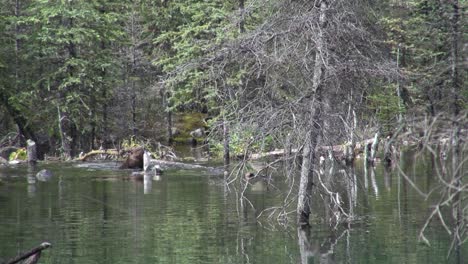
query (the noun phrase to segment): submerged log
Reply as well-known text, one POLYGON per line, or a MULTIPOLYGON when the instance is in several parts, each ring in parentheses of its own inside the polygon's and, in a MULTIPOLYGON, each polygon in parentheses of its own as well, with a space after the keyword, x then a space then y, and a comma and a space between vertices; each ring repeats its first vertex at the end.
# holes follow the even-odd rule
POLYGON ((47 242, 43 242, 39 246, 34 248, 27 252, 23 253, 22 253, 16 257, 4 263, 7 264, 13 264, 18 263, 23 260, 23 264, 35 264, 38 262, 41 255, 41 252, 45 249, 50 248, 51 244, 47 242))

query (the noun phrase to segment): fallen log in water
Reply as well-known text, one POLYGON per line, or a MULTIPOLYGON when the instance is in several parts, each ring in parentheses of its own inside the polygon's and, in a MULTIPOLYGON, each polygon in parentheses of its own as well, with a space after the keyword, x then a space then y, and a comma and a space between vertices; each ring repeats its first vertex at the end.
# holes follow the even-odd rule
POLYGON ((157 159, 152 159, 149 152, 145 151, 143 158, 143 165, 144 171, 161 170, 158 172, 168 169, 185 169, 189 170, 194 169, 200 169, 208 171, 215 174, 222 173, 222 169, 218 169, 213 167, 205 166, 196 164, 192 164, 174 161, 163 160, 157 159))
POLYGON ((41 255, 41 252, 45 249, 50 248, 51 244, 47 242, 43 242, 39 246, 32 249, 27 252, 19 254, 18 256, 6 262, 3 263, 6 264, 13 264, 18 263, 23 260, 23 264, 34 264, 38 262, 41 255))
MULTIPOLYGON (((327 156, 328 152, 332 152, 333 156, 338 159, 345 158, 345 154, 347 150, 348 144, 344 144, 342 145, 326 146, 322 146, 318 147, 317 151, 320 155, 327 156)), ((265 158, 271 158, 283 156, 289 152, 289 154, 294 154, 298 153, 301 149, 292 149, 288 151, 281 149, 277 149, 269 152, 256 153, 250 154, 248 157, 249 159, 254 160, 265 158)), ((365 148, 370 144, 374 143, 374 139, 369 139, 356 143, 354 149, 354 153, 357 154, 364 153, 365 148)), ((242 156, 238 156, 238 158, 245 158, 242 156)))

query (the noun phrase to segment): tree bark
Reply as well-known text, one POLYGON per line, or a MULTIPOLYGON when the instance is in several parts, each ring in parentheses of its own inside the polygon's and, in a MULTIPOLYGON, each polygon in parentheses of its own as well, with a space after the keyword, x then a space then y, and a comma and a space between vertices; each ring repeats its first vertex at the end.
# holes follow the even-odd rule
POLYGON ((244 11, 245 13, 245 0, 239 0, 239 30, 241 34, 245 32, 244 11))
MULTIPOLYGON (((106 68, 102 68, 100 72, 102 77, 101 88, 101 96, 100 100, 102 101, 102 128, 101 143, 103 148, 107 149, 113 145, 113 139, 109 140, 108 125, 108 102, 107 93, 108 85, 106 81, 107 72, 106 68)), ((91 147, 92 145, 91 151, 96 147, 101 147, 99 146, 95 146, 94 143, 96 136, 95 128, 96 126, 96 122, 98 119, 96 108, 94 105, 93 114, 93 130, 91 140, 92 140, 91 147)), ((106 43, 106 39, 102 39, 100 42, 100 48, 104 53, 107 48, 106 43)), ((104 3, 99 9, 100 12, 104 17, 107 13, 104 3)), ((95 102, 94 93, 91 93, 95 102)))
POLYGON ((109 136, 108 138, 108 115, 107 110, 108 112, 107 94, 107 90, 105 87, 102 92, 102 98, 104 101, 103 106, 102 104, 103 118, 102 123, 103 121, 102 128, 102 141, 104 142, 104 146, 106 149, 109 136))
MULTIPOLYGON (((20 78, 19 77, 19 56, 20 40, 19 36, 20 32, 18 24, 16 21, 14 26, 15 32, 15 85, 15 91, 19 91, 18 86, 20 78)), ((19 0, 15 0, 15 16, 17 20, 19 20, 20 14, 20 5, 19 0)))
MULTIPOLYGON (((402 95, 400 84, 400 79, 401 78, 397 77, 397 89, 396 89, 398 100, 398 123, 400 126, 403 119, 402 112, 401 112, 403 107, 402 104, 403 100, 402 95)), ((399 70, 400 64, 400 44, 398 44, 397 51, 397 70, 399 70)))
MULTIPOLYGON (((350 128, 349 135, 349 139, 348 143, 345 148, 344 152, 344 156, 346 164, 348 165, 352 165, 354 164, 355 156, 355 145, 356 147, 355 131, 357 127, 357 119, 355 111, 353 106, 350 105, 350 112, 352 112, 352 124, 350 128)), ((349 119, 351 118, 348 118, 348 123, 350 122, 349 119)), ((351 98, 349 99, 352 99, 352 95, 351 98)))
POLYGON ((452 105, 452 112, 454 117, 458 116, 460 109, 459 103, 458 101, 460 90, 459 66, 458 67, 459 56, 459 52, 458 43, 460 39, 459 33, 460 13, 460 8, 458 0, 452 0, 452 5, 453 9, 451 25, 452 26, 451 39, 451 75, 452 81, 451 92, 453 100, 452 105))
POLYGON ((227 122, 224 117, 223 124, 223 153, 224 167, 226 172, 228 168, 230 163, 230 149, 229 151, 230 146, 229 131, 229 126, 227 122))
MULTIPOLYGON (((452 0, 452 7, 453 9, 451 25, 452 26, 451 39, 452 44, 451 47, 451 73, 452 83, 451 92, 453 100, 452 105, 452 116, 453 120, 452 125, 453 129, 453 133, 451 137, 452 151, 452 178, 457 188, 461 188, 462 184, 462 176, 460 173, 460 162, 462 154, 460 146, 460 134, 461 130, 460 123, 458 119, 458 116, 460 112, 460 108, 458 100, 458 96, 460 92, 460 83, 458 66, 459 54, 458 48, 459 36, 459 30, 458 26, 460 17, 459 10, 460 8, 458 0, 452 0)), ((453 214, 455 219, 455 225, 453 229, 456 249, 458 258, 460 257, 459 253, 460 249, 459 248, 462 242, 461 238, 460 229, 462 225, 462 217, 463 219, 461 196, 460 192, 457 192, 454 198, 453 205, 453 214)))
POLYGON ((59 130, 61 141, 62 156, 65 160, 69 160, 71 157, 71 138, 68 134, 70 123, 69 117, 67 112, 62 109, 64 108, 60 106, 62 100, 62 96, 59 95, 58 98, 57 106, 58 116, 58 122, 59 130))
POLYGON ((379 132, 376 132, 372 143, 370 147, 366 147, 367 152, 366 157, 366 161, 368 165, 374 166, 378 147, 379 139, 379 132))
POLYGON ((137 116, 136 109, 137 108, 136 105, 137 95, 135 89, 135 81, 133 80, 131 80, 131 88, 132 92, 131 97, 131 103, 132 119, 132 124, 131 122, 132 129, 132 135, 135 137, 137 134, 136 121, 137 123, 136 116, 137 116))
POLYGON ((326 21, 326 10, 328 7, 326 1, 320 1, 319 29, 316 42, 317 48, 315 56, 315 62, 313 76, 312 91, 312 101, 310 107, 310 109, 312 124, 304 146, 299 189, 297 209, 297 218, 298 224, 302 226, 309 224, 309 218, 311 211, 311 200, 313 181, 314 169, 316 158, 316 154, 315 149, 319 142, 320 132, 319 132, 323 125, 323 120, 321 116, 321 94, 323 74, 324 70, 325 50, 324 40, 322 30, 324 28, 326 21))
POLYGON ((163 107, 166 114, 166 118, 165 116, 166 121, 167 139, 167 140, 170 145, 173 141, 173 133, 172 129, 173 125, 172 118, 172 112, 169 108, 170 106, 168 101, 170 96, 169 92, 166 92, 164 87, 161 92, 161 94, 163 102, 163 107))
POLYGON ((135 79, 137 74, 137 57, 136 50, 137 42, 136 29, 137 31, 136 22, 136 13, 133 8, 131 18, 131 65, 130 70, 131 92, 131 97, 132 119, 132 135, 135 137, 137 134, 137 90, 136 92, 137 86, 135 79))

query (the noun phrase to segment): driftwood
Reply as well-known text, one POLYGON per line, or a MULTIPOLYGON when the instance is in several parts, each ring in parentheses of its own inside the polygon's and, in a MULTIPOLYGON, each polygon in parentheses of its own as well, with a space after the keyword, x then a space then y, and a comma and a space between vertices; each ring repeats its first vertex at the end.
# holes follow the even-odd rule
POLYGON ((44 242, 40 245, 28 251, 29 252, 22 253, 16 257, 3 263, 4 264, 13 264, 21 262, 19 261, 24 261, 23 264, 34 264, 38 262, 41 255, 41 252, 45 249, 50 248, 51 244, 47 242, 44 242))
POLYGON ((109 149, 105 150, 93 150, 85 154, 81 155, 77 158, 74 160, 79 161, 86 161, 87 159, 96 155, 104 155, 121 156, 119 155, 123 152, 120 152, 115 149, 109 149))

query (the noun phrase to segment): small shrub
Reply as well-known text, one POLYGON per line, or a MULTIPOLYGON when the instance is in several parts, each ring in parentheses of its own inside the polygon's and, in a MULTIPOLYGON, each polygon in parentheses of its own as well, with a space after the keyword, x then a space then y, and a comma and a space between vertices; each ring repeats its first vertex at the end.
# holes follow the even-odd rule
POLYGON ((27 158, 27 152, 25 148, 21 148, 16 151, 11 153, 9 156, 9 160, 26 160, 27 158))

